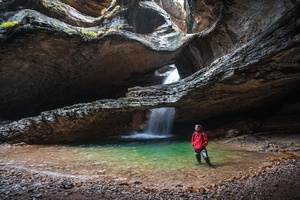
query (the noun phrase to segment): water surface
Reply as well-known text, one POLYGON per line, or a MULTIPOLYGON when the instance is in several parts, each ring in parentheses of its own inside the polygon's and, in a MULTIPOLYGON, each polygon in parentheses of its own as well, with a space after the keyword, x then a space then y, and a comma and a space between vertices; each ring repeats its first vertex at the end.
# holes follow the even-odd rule
POLYGON ((268 157, 276 154, 251 152, 238 148, 211 141, 207 148, 211 162, 217 167, 211 168, 204 163, 200 165, 196 165, 196 161, 192 147, 189 138, 171 137, 146 139, 142 137, 129 138, 127 137, 115 137, 110 139, 67 145, 54 145, 56 146, 37 145, 21 147, 0 147, 0 160, 4 167, 13 167, 17 169, 27 170, 36 173, 41 173, 53 176, 72 177, 84 179, 110 179, 121 182, 139 182, 144 185, 161 186, 166 186, 171 187, 181 185, 201 186, 207 184, 256 171, 268 157))

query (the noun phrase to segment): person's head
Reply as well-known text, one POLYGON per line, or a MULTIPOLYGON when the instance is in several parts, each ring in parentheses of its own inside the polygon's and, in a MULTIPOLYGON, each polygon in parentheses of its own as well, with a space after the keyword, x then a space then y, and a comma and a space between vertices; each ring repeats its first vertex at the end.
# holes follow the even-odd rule
POLYGON ((204 131, 203 130, 202 126, 200 124, 196 124, 195 127, 195 131, 200 132, 204 131))

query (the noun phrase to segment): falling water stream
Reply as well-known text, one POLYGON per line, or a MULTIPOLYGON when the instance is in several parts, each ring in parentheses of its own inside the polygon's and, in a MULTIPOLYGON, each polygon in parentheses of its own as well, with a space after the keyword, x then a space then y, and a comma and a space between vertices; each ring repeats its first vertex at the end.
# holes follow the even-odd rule
MULTIPOLYGON (((164 107, 160 108, 152 109, 151 112, 150 118, 146 129, 141 133, 135 133, 131 135, 127 136, 123 136, 123 138, 142 138, 146 139, 163 138, 167 138, 172 137, 171 131, 173 123, 173 120, 175 112, 175 108, 171 107, 164 107)), ((163 80, 163 84, 169 84, 177 81, 181 78, 180 77, 176 68, 174 65, 169 66, 174 69, 170 71, 170 72, 168 76, 163 80)))
MULTIPOLYGON (((158 136, 167 137, 171 135, 170 131, 171 131, 175 112, 175 108, 171 107, 167 108, 157 108, 152 110, 148 126, 146 133, 147 133, 154 136, 158 136)), ((181 78, 180 77, 176 68, 174 68, 166 78, 163 82, 163 84, 169 84, 177 81, 181 78)))

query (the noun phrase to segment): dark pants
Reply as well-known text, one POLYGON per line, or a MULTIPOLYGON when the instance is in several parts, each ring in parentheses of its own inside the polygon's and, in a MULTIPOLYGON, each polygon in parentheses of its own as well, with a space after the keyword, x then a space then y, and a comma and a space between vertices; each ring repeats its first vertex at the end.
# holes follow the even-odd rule
POLYGON ((206 149, 201 149, 203 150, 198 149, 200 150, 195 150, 195 155, 198 162, 199 163, 201 163, 201 154, 203 158, 205 160, 207 164, 211 166, 210 160, 209 159, 208 154, 206 149))

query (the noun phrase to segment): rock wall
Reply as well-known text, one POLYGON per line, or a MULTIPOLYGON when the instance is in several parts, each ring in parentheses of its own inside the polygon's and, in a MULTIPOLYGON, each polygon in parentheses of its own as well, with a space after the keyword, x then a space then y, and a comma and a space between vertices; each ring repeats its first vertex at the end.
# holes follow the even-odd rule
MULTIPOLYGON (((62 101, 77 95, 86 96, 85 100, 97 98, 92 93, 99 95, 106 89, 111 90, 106 84, 119 79, 123 95, 126 87, 137 86, 129 89, 125 97, 114 99, 93 101, 89 103, 82 103, 43 112, 36 117, 29 117, 10 123, 3 123, 0 129, 0 141, 36 143, 52 143, 67 142, 85 138, 98 138, 129 133, 140 129, 149 109, 157 107, 171 106, 176 108, 175 126, 179 132, 193 123, 204 123, 211 135, 220 136, 265 131, 296 132, 300 127, 299 119, 300 103, 299 87, 300 77, 300 56, 299 13, 300 5, 299 1, 277 1, 273 3, 262 1, 256 4, 242 0, 223 4, 217 4, 216 20, 208 30, 184 36, 176 28, 167 29, 171 23, 167 22, 153 33, 139 33, 129 32, 106 36, 96 41, 86 41, 81 43, 76 36, 49 34, 49 30, 26 33, 25 37, 32 40, 29 44, 34 45, 34 41, 29 35, 40 36, 45 41, 49 38, 57 44, 54 49, 46 53, 41 49, 35 53, 40 55, 32 58, 27 66, 25 64, 30 52, 22 59, 17 59, 23 53, 13 54, 19 44, 16 40, 22 36, 5 41, 5 48, 0 55, 6 61, 1 64, 3 85, 7 84, 7 80, 12 79, 5 90, 10 103, 2 104, 1 113, 7 107, 22 103, 17 94, 24 89, 32 98, 35 87, 25 90, 22 85, 29 81, 20 82, 12 78, 17 74, 19 78, 26 77, 31 80, 40 78, 39 74, 27 75, 26 68, 33 72, 31 63, 37 63, 36 68, 42 62, 49 62, 39 54, 54 55, 52 62, 61 62, 68 66, 63 72, 78 70, 71 77, 59 71, 63 65, 54 64, 42 65, 40 70, 34 69, 41 74, 55 71, 60 73, 62 83, 53 90, 53 102, 60 97, 57 92, 61 88, 66 87, 61 96, 62 101), (175 63, 183 79, 177 83, 142 87, 148 81, 143 81, 149 72, 171 62, 175 63), (66 61, 58 59, 60 52, 58 44, 63 44, 71 56, 66 61), (115 63, 116 68, 107 67, 105 71, 98 69, 103 60, 107 63, 115 63), (84 70, 69 63, 82 62, 89 67, 84 70), (9 65, 9 57, 16 58, 20 63, 9 65), (171 45, 167 41, 175 37, 179 43, 171 45), (158 32, 165 36, 156 41, 156 36, 158 32), (76 76, 78 82, 67 85, 67 81, 73 82, 76 76), (9 67, 13 68, 15 73, 8 74, 9 67), (136 70, 143 70, 147 72, 137 74, 136 70), (120 77, 122 70, 126 77, 120 77), (122 125, 122 133, 118 131, 122 125), (11 90, 13 84, 16 90, 11 90)), ((165 12, 152 2, 145 1, 143 9, 150 9, 149 14, 155 8, 161 13, 165 12)), ((40 92, 45 92, 43 84, 50 76, 43 76, 37 85, 41 85, 40 92)), ((44 99, 51 99, 51 95, 47 94, 44 99)), ((24 39, 21 47, 28 45, 24 39)), ((2 96, 2 103, 9 101, 2 96)), ((132 28, 135 21, 129 23, 132 28)), ((148 82, 155 83, 152 78, 148 82)), ((56 80, 47 85, 53 85, 56 80)), ((131 4, 136 10, 135 4, 131 4)))
POLYGON ((165 65, 173 62, 180 49, 182 34, 174 29, 170 21, 167 13, 152 1, 138 2, 117 1, 113 3, 109 1, 95 5, 97 1, 87 1, 84 7, 79 2, 59 1, 38 0, 26 1, 13 0, 1 2, 0 27, 0 80, 1 84, 0 105, 0 118, 13 120, 36 115, 43 111, 77 103, 88 102, 103 98, 117 98, 125 95, 127 88, 138 85, 143 86, 161 83, 162 77, 153 76, 155 70, 165 65), (101 16, 100 11, 112 3, 101 16), (95 12, 98 7, 98 17, 95 12), (90 6, 95 7, 91 11, 90 6), (82 9, 76 10, 79 6, 82 9))

